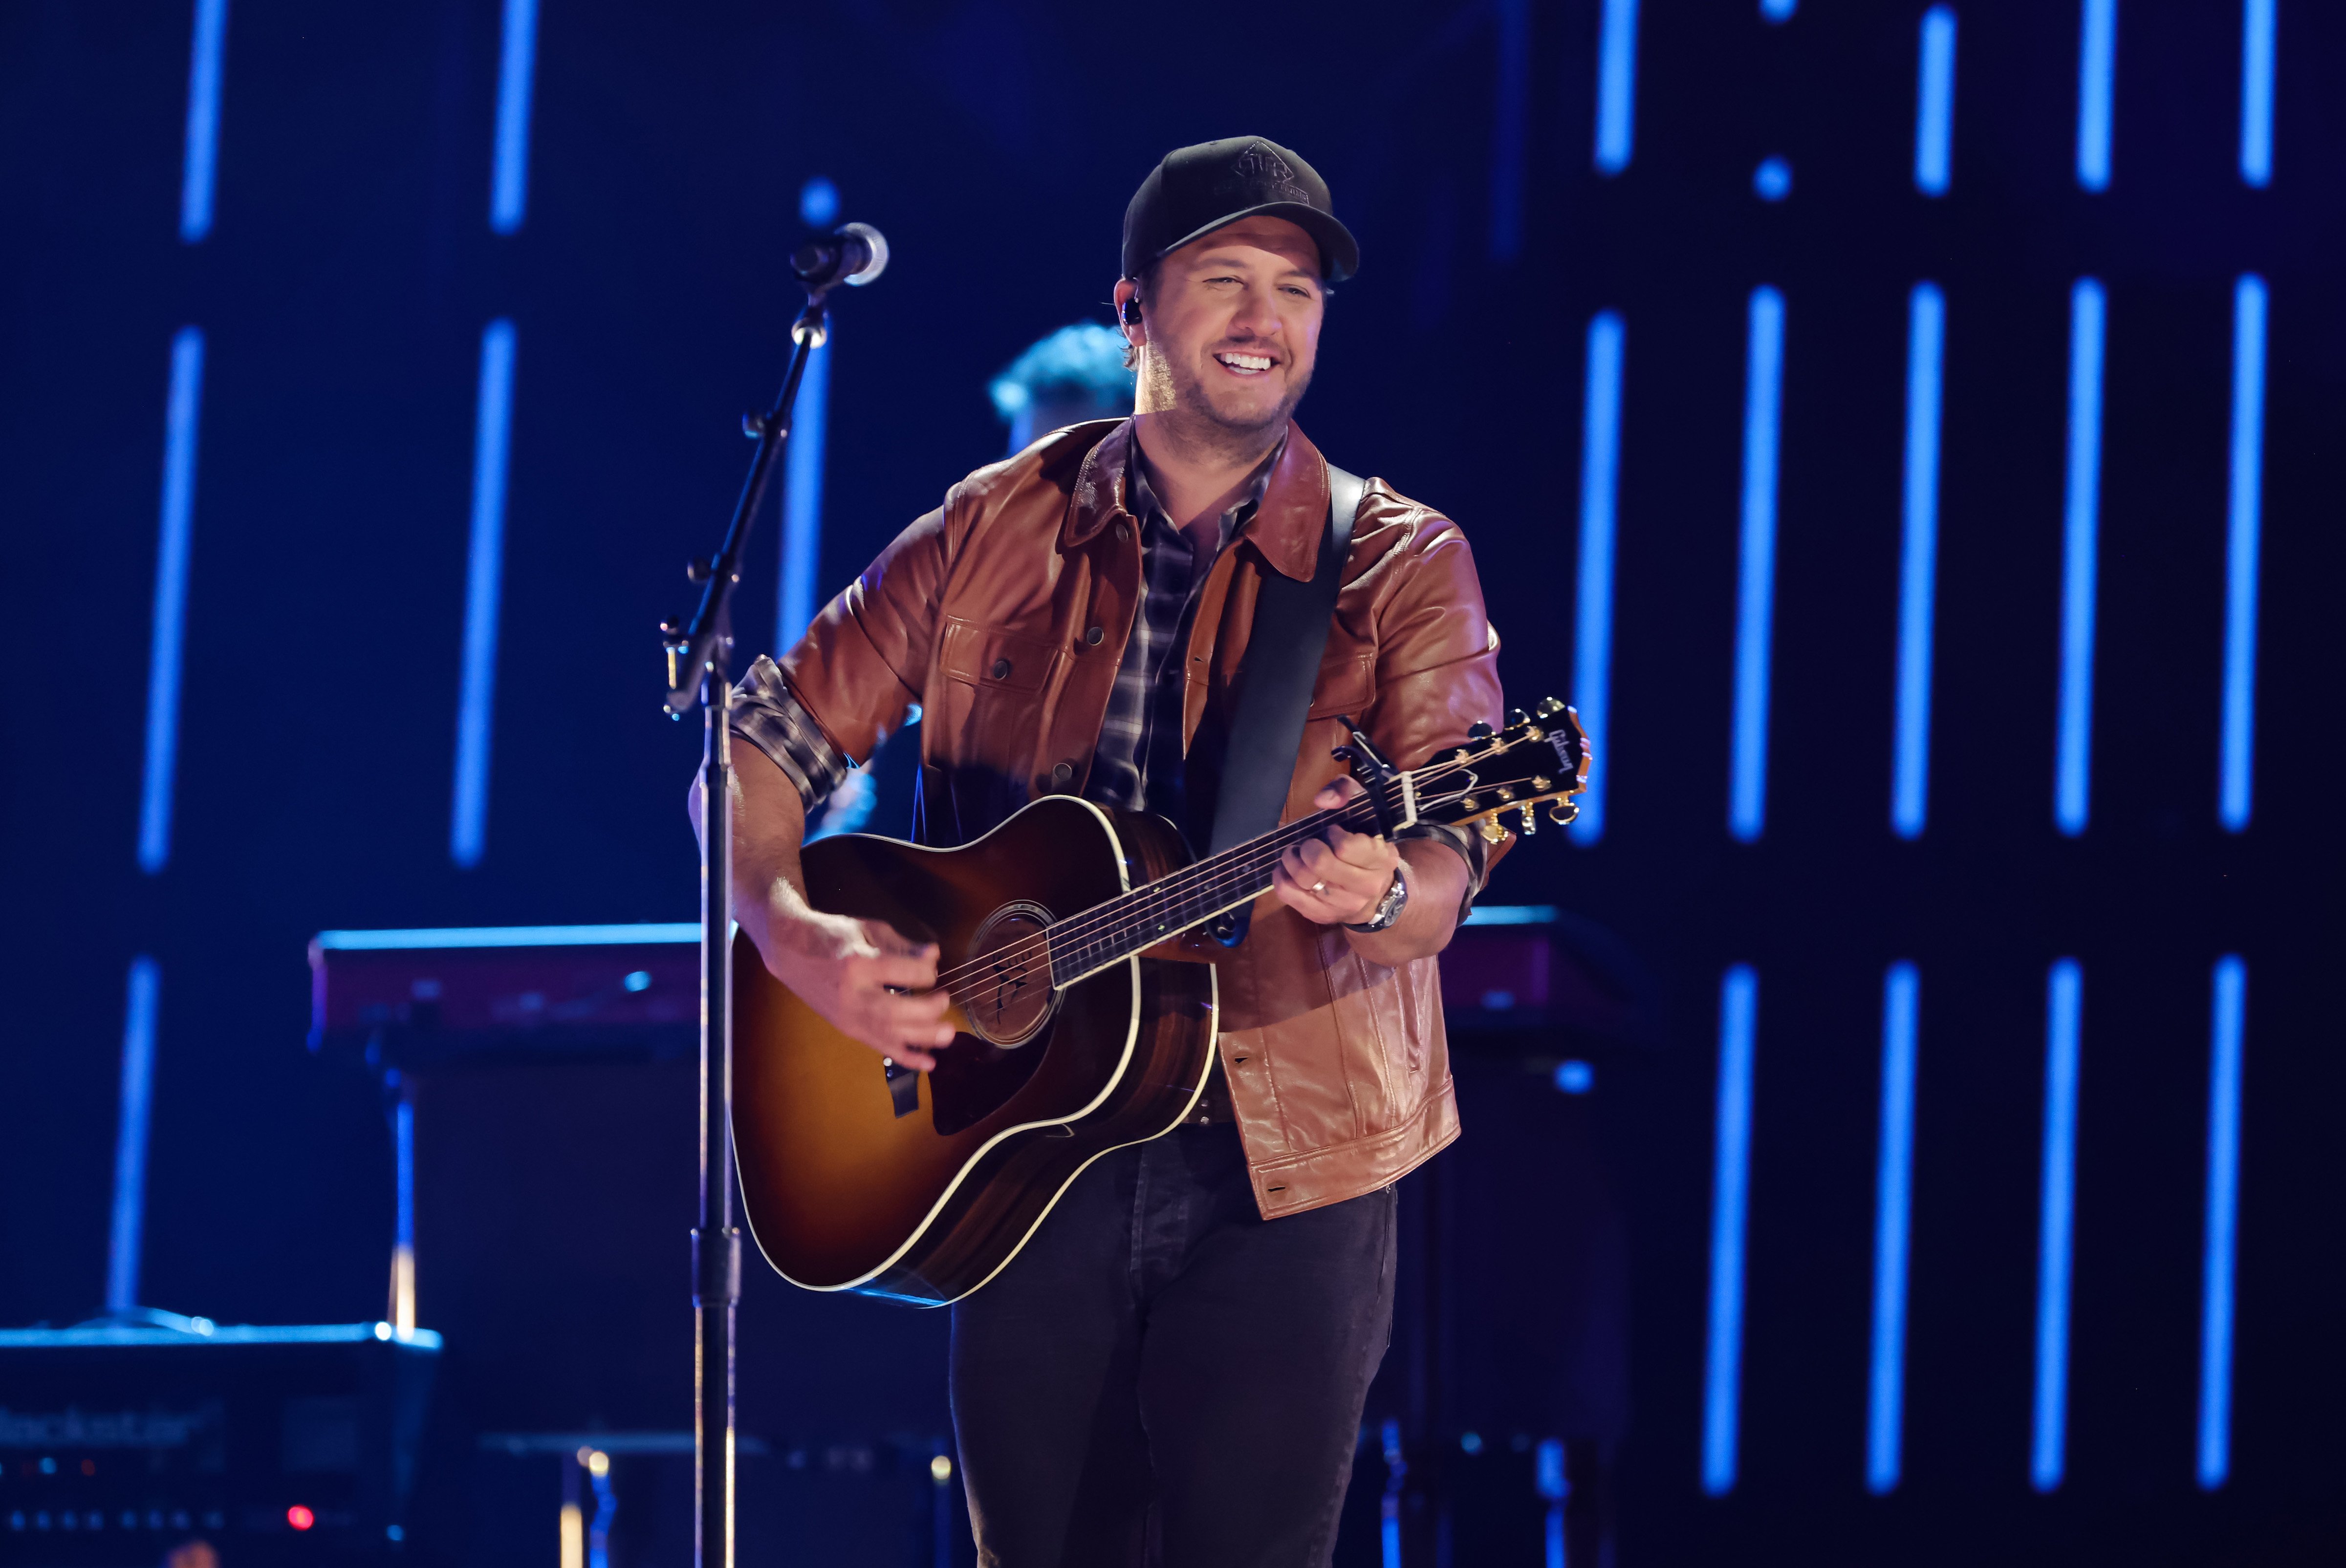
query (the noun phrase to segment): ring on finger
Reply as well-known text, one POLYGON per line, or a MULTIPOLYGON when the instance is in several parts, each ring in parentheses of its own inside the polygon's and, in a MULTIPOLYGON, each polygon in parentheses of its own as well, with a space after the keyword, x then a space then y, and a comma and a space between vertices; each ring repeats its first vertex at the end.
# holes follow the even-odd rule
POLYGON ((1311 885, 1311 891, 1316 896, 1321 896, 1324 897, 1328 891, 1328 884, 1324 881, 1316 881, 1311 885))

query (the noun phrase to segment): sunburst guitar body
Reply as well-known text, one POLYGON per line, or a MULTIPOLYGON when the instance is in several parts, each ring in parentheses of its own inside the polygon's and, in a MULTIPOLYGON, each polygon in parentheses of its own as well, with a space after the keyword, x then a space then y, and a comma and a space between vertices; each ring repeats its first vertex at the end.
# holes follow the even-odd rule
POLYGON ((733 1126, 742 1198, 751 1236, 774 1268, 799 1286, 941 1306, 977 1289, 1007 1264, 1082 1168, 1110 1150, 1165 1135, 1195 1107, 1211 1065, 1218 1013, 1212 964, 1142 954, 1260 896, 1285 847, 1338 822, 1354 831, 1394 833, 1422 820, 1477 825, 1495 838, 1499 813, 1547 805, 1564 820, 1586 772, 1586 751, 1572 711, 1555 702, 1408 774, 1384 769, 1357 734, 1348 754, 1366 792, 1341 811, 1322 811, 1194 864, 1169 823, 1059 795, 1039 799, 970 845, 938 850, 866 834, 823 838, 802 851, 807 899, 816 910, 885 921, 912 940, 934 942, 957 1035, 926 1074, 898 1068, 836 1029, 773 977, 745 934, 735 939, 733 1126))

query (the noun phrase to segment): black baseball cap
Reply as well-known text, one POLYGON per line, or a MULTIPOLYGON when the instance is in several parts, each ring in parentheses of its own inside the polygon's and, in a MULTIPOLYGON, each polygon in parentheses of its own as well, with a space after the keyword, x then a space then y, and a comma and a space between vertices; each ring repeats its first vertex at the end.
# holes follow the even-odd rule
POLYGON ((1292 221, 1313 238, 1320 250, 1323 281, 1343 282, 1358 270, 1358 246, 1352 233, 1333 216, 1328 186, 1307 162, 1292 151, 1260 137, 1236 137, 1183 148, 1168 154, 1142 183, 1127 208, 1123 232, 1123 276, 1137 278, 1150 262, 1216 229, 1250 216, 1267 215, 1292 221))

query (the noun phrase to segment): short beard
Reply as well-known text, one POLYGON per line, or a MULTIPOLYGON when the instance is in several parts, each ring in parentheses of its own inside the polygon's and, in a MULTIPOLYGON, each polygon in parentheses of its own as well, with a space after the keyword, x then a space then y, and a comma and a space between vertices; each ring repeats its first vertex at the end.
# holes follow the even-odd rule
POLYGON ((1145 351, 1140 357, 1137 406, 1144 410, 1156 410, 1179 441, 1231 459, 1255 458, 1270 448, 1283 432, 1311 383, 1309 374, 1292 382, 1288 394, 1271 413, 1260 422, 1233 423, 1213 409, 1200 380, 1184 371, 1178 372, 1166 354, 1145 351))

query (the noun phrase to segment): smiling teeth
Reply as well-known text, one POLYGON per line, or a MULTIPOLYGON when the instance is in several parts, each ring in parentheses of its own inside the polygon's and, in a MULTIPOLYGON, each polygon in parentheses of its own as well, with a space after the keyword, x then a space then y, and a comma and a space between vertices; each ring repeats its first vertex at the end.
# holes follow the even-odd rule
POLYGON ((1218 355, 1221 361, 1230 368, 1250 371, 1266 371, 1270 368, 1272 361, 1269 357, 1235 353, 1218 355))

